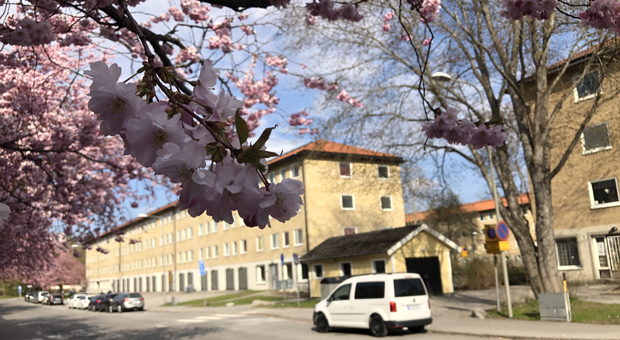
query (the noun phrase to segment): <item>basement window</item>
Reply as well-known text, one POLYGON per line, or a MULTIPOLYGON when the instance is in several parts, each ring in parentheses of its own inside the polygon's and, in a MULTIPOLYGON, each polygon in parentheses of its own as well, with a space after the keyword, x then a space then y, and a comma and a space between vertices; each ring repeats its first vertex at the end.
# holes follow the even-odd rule
POLYGON ((591 209, 610 207, 615 206, 619 206, 620 204, 618 193, 617 179, 614 178, 596 181, 592 181, 589 183, 589 187, 591 202, 591 209))

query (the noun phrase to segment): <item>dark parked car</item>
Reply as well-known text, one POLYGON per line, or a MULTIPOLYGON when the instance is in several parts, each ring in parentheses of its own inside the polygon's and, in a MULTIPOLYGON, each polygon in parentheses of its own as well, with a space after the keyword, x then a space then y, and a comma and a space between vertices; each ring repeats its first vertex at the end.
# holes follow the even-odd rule
POLYGON ((46 304, 49 305, 54 305, 58 304, 63 305, 64 303, 64 297, 60 294, 56 294, 54 295, 49 295, 46 299, 46 304))
POLYGON ((104 311, 111 312, 111 305, 114 299, 118 294, 114 293, 108 293, 102 298, 100 303, 99 306, 98 311, 104 311))
POLYGON ((112 303, 109 308, 109 312, 123 312, 129 310, 144 310, 144 299, 140 293, 119 293, 114 299, 112 303))
POLYGON ((35 300, 35 298, 36 292, 32 291, 27 293, 26 294, 24 298, 26 302, 31 302, 35 300))
POLYGON ((99 309, 100 304, 105 295, 98 295, 90 298, 90 302, 88 306, 88 310, 91 311, 98 311, 99 309))

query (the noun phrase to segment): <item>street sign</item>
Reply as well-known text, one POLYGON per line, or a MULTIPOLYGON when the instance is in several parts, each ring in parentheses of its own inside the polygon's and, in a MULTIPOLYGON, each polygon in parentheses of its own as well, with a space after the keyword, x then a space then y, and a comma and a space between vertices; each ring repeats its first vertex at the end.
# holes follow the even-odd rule
POLYGON ((487 225, 486 227, 485 225, 485 236, 487 244, 489 242, 498 241, 496 232, 495 227, 491 225, 487 225))
POLYGON ((467 249, 468 248, 464 247, 462 249, 462 255, 463 257, 467 257, 468 255, 467 249))
POLYGON ((283 267, 284 263, 284 255, 282 252, 280 257, 281 261, 281 264, 283 267))
POLYGON ((206 275, 205 267, 205 263, 204 260, 199 260, 199 265, 200 275, 202 276, 206 275))
POLYGON ((504 221, 502 221, 497 224, 496 229, 496 234, 497 238, 501 241, 505 241, 508 239, 509 235, 509 229, 507 225, 504 221))
POLYGON ((294 253, 293 256, 294 261, 295 265, 298 265, 299 263, 299 257, 297 253, 294 253))
POLYGON ((18 286, 17 289, 18 287, 18 293, 21 293, 22 291, 22 286, 18 286))
POLYGON ((509 242, 507 241, 497 241, 493 242, 488 242, 486 243, 487 249, 486 249, 488 254, 499 254, 503 251, 509 251, 510 249, 509 242))

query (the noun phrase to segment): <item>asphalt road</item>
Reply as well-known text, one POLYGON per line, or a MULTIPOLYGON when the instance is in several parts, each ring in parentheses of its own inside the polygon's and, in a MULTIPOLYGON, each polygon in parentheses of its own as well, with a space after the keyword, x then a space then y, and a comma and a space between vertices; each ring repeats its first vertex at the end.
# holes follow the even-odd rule
MULTIPOLYGON (((47 306, 29 303, 19 299, 10 300, 0 300, 0 340, 45 340, 49 339, 70 340, 94 339, 107 340, 125 339, 148 340, 196 340, 209 339, 233 340, 241 339, 264 340, 331 339, 371 339, 369 332, 362 330, 341 330, 325 334, 317 333, 309 321, 293 320, 254 314, 255 310, 249 307, 245 310, 225 314, 189 308, 185 311, 178 312, 154 311, 115 313, 93 312, 69 309, 65 306, 47 306)), ((460 340, 489 339, 485 338, 428 333, 411 334, 406 331, 396 334, 391 334, 388 338, 424 340, 460 340)))

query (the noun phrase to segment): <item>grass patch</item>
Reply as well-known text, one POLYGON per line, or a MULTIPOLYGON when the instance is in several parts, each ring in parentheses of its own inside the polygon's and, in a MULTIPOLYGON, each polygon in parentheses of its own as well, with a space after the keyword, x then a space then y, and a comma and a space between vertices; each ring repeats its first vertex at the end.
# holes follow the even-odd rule
MULTIPOLYGON (((596 324, 607 324, 620 325, 620 304, 606 304, 586 301, 575 298, 571 298, 572 322, 596 324)), ((540 320, 538 300, 534 300, 513 306, 513 315, 514 319, 527 320, 540 320)), ((488 318, 503 318, 507 317, 507 311, 504 307, 500 313, 495 310, 487 311, 488 318)))
POLYGON ((0 295, 0 299, 8 299, 17 298, 20 296, 10 296, 2 295, 1 297, 0 295))
POLYGON ((271 301, 279 301, 283 300, 283 297, 275 296, 254 295, 256 296, 249 296, 244 298, 240 298, 232 301, 212 302, 214 303, 208 301, 208 306, 213 307, 219 307, 224 306, 229 302, 234 302, 236 306, 237 305, 246 305, 251 304, 254 300, 271 301))
MULTIPOLYGON (((222 295, 214 297, 207 298, 207 302, 209 306, 215 303, 221 302, 227 300, 242 298, 249 295, 258 293, 261 291, 253 290, 247 290, 236 293, 222 295)), ((182 306, 204 306, 204 298, 194 300, 179 302, 177 305, 182 306)), ((171 306, 171 302, 167 302, 165 306, 171 306)), ((224 306, 226 302, 222 304, 224 306)))
MULTIPOLYGON (((298 308, 297 304, 297 301, 286 301, 288 302, 283 302, 277 303, 273 305, 268 306, 264 306, 264 307, 273 308, 298 308)), ((314 308, 317 303, 320 302, 320 299, 311 299, 309 300, 304 300, 300 301, 300 306, 299 308, 314 308)))

